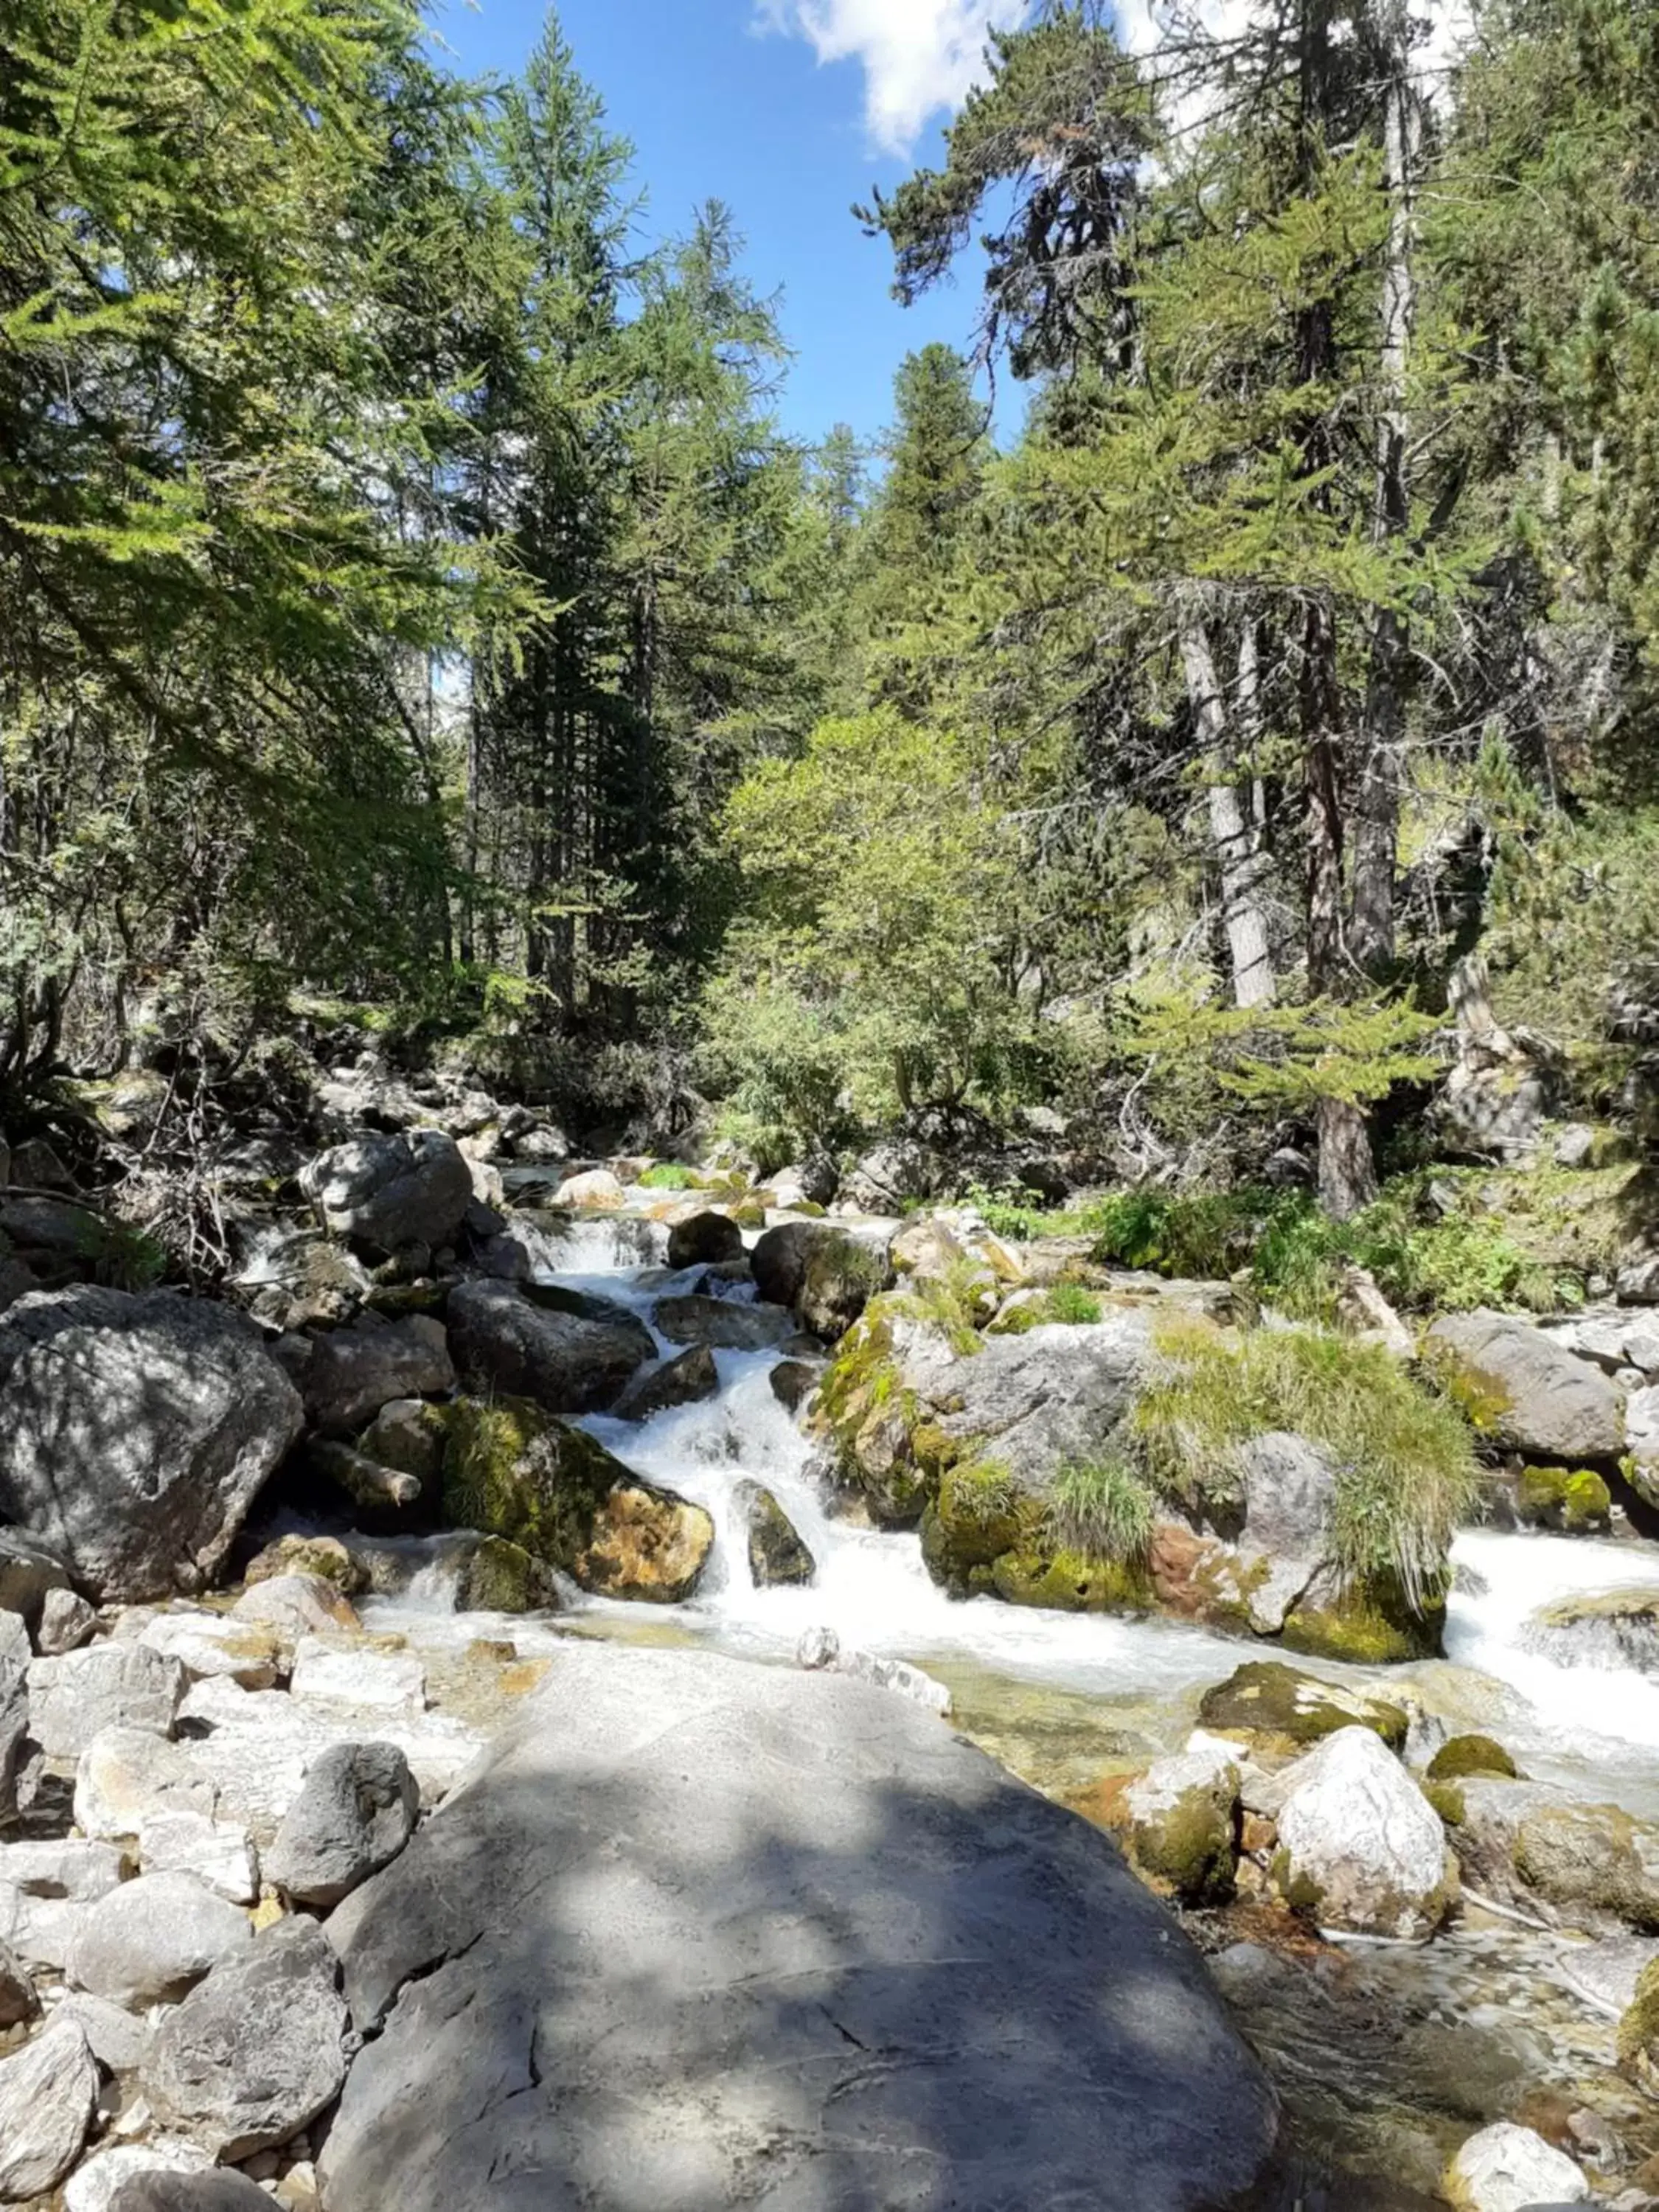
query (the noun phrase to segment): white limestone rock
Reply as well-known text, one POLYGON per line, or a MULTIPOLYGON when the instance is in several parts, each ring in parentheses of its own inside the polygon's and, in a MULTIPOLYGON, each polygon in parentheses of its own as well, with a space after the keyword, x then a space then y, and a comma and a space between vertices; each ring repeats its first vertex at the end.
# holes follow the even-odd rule
POLYGON ((1587 2179, 1575 2162, 1531 2130, 1504 2121, 1480 2131, 1463 2144, 1448 2168, 1443 2185, 1448 2201, 1459 2212, 1550 2212, 1548 2209, 1586 2202, 1591 2194, 1587 2179))
POLYGON ((0 2062, 0 2203, 20 2203, 46 2195, 64 2179, 82 2148, 96 2105, 99 2081, 96 2064, 82 2029, 71 2020, 54 2019, 16 2055, 0 2062))
POLYGON ((1322 1927, 1407 1940, 1428 1936, 1441 1923, 1457 1891, 1456 1861, 1446 1845, 1443 1823, 1415 1783, 1373 1730, 1358 1726, 1339 1729, 1295 1765, 1278 1819, 1279 1850, 1274 1864, 1282 1888, 1292 1902, 1309 1905, 1322 1927))
POLYGON ((91 1907, 75 1933, 65 1969, 71 1984, 134 2010, 158 2002, 176 2002, 214 1966, 249 1946, 253 1932, 246 1915, 190 1875, 166 1872, 142 1875, 110 1893, 91 1907))

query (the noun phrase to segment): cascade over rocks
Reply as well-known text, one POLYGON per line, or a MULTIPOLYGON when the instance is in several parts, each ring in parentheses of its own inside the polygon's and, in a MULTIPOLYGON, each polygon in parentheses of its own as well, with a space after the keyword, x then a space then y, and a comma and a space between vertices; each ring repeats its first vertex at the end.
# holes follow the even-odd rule
POLYGON ((471 1169, 452 1137, 437 1129, 422 1128, 395 1134, 362 1136, 317 1157, 301 1172, 301 1188, 319 1211, 329 1231, 376 1255, 387 1256, 416 1244, 434 1249, 451 1244, 458 1234, 474 1195, 471 1169))
POLYGON ((656 1346, 649 1331, 632 1316, 596 1322, 539 1305, 512 1285, 489 1280, 461 1284, 451 1295, 447 1310, 450 1350, 465 1384, 483 1394, 499 1393, 530 1399, 553 1413, 577 1413, 606 1408, 614 1403, 635 1373, 655 1357, 656 1346))
POLYGON ((91 1597, 135 1602, 198 1585, 218 1569, 258 1490, 298 1436, 303 1416, 301 1398, 249 1324, 227 1309, 161 1291, 140 1295, 88 1286, 23 1298, 0 1316, 0 1509, 60 1555, 76 1583, 91 1597))
POLYGON ((1103 2212, 1200 2212, 1266 2191, 1275 2172, 1276 2101, 1182 1936, 1104 1840, 901 1699, 856 1681, 759 1668, 699 1652, 570 1646, 520 1721, 392 1867, 351 1896, 328 1923, 356 2027, 373 2036, 351 2069, 319 2168, 328 2212, 385 2203, 410 2212, 533 2212, 568 2201, 732 2204, 753 2195, 758 2172, 776 2208, 901 2202, 920 2212, 971 2203, 1052 2211, 1085 2202, 1103 2212))

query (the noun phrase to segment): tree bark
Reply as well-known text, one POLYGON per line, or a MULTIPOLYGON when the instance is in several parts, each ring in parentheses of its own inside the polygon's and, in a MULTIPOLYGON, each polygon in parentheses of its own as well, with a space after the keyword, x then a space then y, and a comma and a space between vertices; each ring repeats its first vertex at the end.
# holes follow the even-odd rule
MULTIPOLYGON (((1183 597, 1178 616, 1178 635, 1187 685, 1206 760, 1208 818, 1220 874, 1224 925, 1228 940, 1235 1004, 1240 1008, 1271 1005, 1276 995, 1265 910, 1261 898, 1261 860, 1255 824, 1242 802, 1239 786, 1242 765, 1229 722, 1208 629, 1190 599, 1183 597)), ((1241 644, 1241 674, 1247 648, 1241 644)))
MULTIPOLYGON (((1388 0, 1379 15, 1389 58, 1384 129, 1385 182, 1391 211, 1382 285, 1372 536, 1379 546, 1404 538, 1410 524, 1407 380, 1415 317, 1416 189, 1421 149, 1422 114, 1410 75, 1410 26, 1405 0, 1388 0)), ((1407 618, 1400 609, 1382 606, 1373 621, 1353 842, 1350 951, 1362 969, 1380 977, 1393 965, 1395 951, 1395 890, 1401 793, 1404 770, 1405 698, 1409 645, 1407 618)))
POLYGON ((1378 1196, 1378 1181, 1365 1118, 1359 1108, 1345 1100, 1321 1099, 1317 1108, 1318 1161, 1318 1194, 1322 1207, 1334 1219, 1345 1220, 1370 1204, 1378 1196))

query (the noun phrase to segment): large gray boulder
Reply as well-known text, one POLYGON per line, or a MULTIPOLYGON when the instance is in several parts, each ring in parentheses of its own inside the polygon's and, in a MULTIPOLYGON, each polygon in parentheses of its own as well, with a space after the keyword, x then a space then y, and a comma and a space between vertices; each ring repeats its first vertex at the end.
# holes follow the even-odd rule
POLYGON ((449 1392, 455 1386, 444 1326, 431 1316, 416 1315, 396 1322, 372 1319, 317 1337, 299 1380, 308 1414, 317 1428, 340 1436, 356 1431, 392 1401, 449 1392))
POLYGON ((870 1298, 891 1284, 893 1271, 888 1241, 809 1220, 780 1224, 759 1238, 750 1261, 761 1298, 789 1309, 804 1327, 827 1340, 838 1337, 858 1319, 870 1298))
POLYGON ((1024 2212, 1192 2212, 1265 2194, 1275 2171, 1276 2100, 1181 1931, 1103 1836, 1030 1790, 904 1700, 839 1675, 793 1674, 699 1652, 569 1646, 519 1723, 392 1866, 349 1898, 328 1923, 356 2027, 373 2037, 352 2068, 319 2169, 328 2212, 556 2212, 556 2208, 765 2203, 769 2212, 878 2205, 911 2212, 1020 2205, 1024 2212))
POLYGON ((53 2020, 40 2034, 14 2056, 0 2061, 0 2203, 21 2203, 46 2197, 67 2173, 82 2148, 96 2106, 98 2069, 80 2027, 72 2021, 53 2020))
POLYGON ((1577 1357, 1544 1330, 1509 1316, 1484 1310, 1441 1317, 1427 1333, 1426 1353, 1441 1369, 1482 1436, 1504 1449, 1568 1464, 1615 1458, 1626 1449, 1625 1395, 1593 1360, 1577 1357))
POLYGON ((537 1305, 512 1285, 489 1280, 461 1284, 451 1295, 447 1310, 451 1352, 465 1382, 482 1395, 506 1394, 529 1399, 555 1413, 577 1413, 610 1407, 637 1370, 657 1355, 655 1343, 644 1324, 632 1318, 599 1322, 537 1305))
POLYGON ((452 1137, 431 1127, 391 1134, 365 1136, 327 1152, 309 1163, 300 1176, 301 1188, 318 1207, 329 1231, 377 1254, 392 1254, 417 1244, 437 1249, 453 1242, 473 1197, 471 1170, 452 1137))
POLYGON ((62 1557, 77 1584, 94 1599, 139 1602, 200 1585, 220 1565, 258 1490, 299 1434, 303 1415, 300 1396, 250 1325, 226 1308, 160 1291, 136 1296, 92 1285, 24 1298, 0 1316, 0 1513, 27 1528, 62 1557))
POLYGON ((338 1991, 339 1963, 318 1923, 301 1917, 281 1922, 258 1937, 243 1955, 217 1966, 162 2022, 140 2075, 143 2094, 158 2118, 227 2163, 288 2142, 333 2101, 346 2075, 343 2039, 349 2021, 338 1991))
POLYGON ((263 1863, 266 1878, 297 1903, 319 1909, 332 1906, 398 1855, 412 1834, 419 1810, 419 1790, 402 1751, 388 1743, 331 1746, 313 1762, 263 1863))

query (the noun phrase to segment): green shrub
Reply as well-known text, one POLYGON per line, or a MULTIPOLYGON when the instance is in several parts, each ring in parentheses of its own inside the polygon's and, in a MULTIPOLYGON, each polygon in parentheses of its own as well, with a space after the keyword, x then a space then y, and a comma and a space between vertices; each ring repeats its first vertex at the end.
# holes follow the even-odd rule
POLYGON ((1056 1285, 1047 1293, 1045 1318, 1054 1322, 1069 1326, 1091 1326, 1102 1319, 1102 1308, 1098 1298, 1079 1285, 1062 1283, 1056 1285))
POLYGON ((1148 1550, 1156 1510, 1154 1492, 1143 1476, 1123 1460, 1107 1459, 1096 1462, 1066 1465, 1057 1473, 1049 1493, 1048 1520, 1053 1540, 1088 1558, 1126 1565, 1144 1560, 1148 1550))
POLYGON ((1382 1346, 1305 1329, 1255 1330, 1234 1341, 1204 1322, 1165 1323, 1158 1339, 1164 1370, 1142 1395, 1130 1419, 1142 1470, 1158 1489, 1193 1507, 1224 1505, 1239 1498, 1237 1447, 1265 1432, 1291 1431, 1324 1448, 1336 1474, 1330 1540, 1340 1567, 1351 1583, 1373 1583, 1393 1577, 1415 1609, 1443 1591, 1447 1551, 1455 1528, 1474 1511, 1480 1495, 1480 1475, 1470 1431, 1452 1404, 1421 1388, 1382 1346))
MULTIPOLYGON (((1225 1277, 1247 1270, 1257 1292, 1293 1319, 1330 1320, 1346 1267, 1365 1267, 1389 1301, 1408 1311, 1466 1310, 1485 1306, 1548 1311, 1583 1300, 1577 1275, 1546 1266, 1516 1241, 1501 1222, 1473 1208, 1443 1216, 1429 1208, 1425 1171, 1391 1182, 1375 1204, 1344 1224, 1323 1214, 1310 1193, 1246 1187, 1232 1192, 1173 1193, 1140 1189, 1115 1194, 1087 1211, 1097 1263, 1154 1270, 1171 1276, 1225 1277)), ((1438 1181, 1469 1183, 1443 1170, 1438 1181)))
POLYGON ((696 1178, 690 1170, 679 1163, 664 1162, 653 1165, 639 1178, 641 1188, 674 1192, 684 1192, 697 1188, 696 1178))

